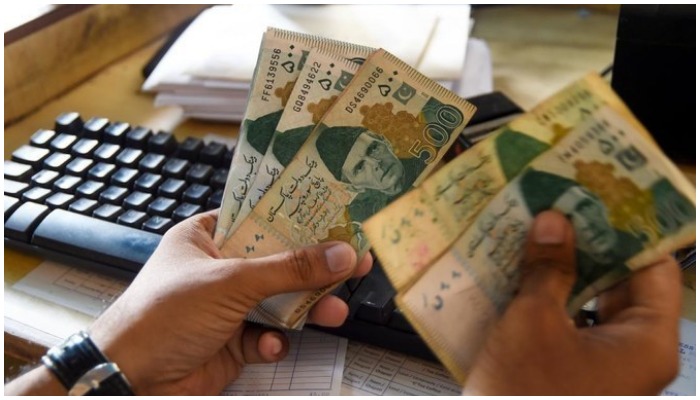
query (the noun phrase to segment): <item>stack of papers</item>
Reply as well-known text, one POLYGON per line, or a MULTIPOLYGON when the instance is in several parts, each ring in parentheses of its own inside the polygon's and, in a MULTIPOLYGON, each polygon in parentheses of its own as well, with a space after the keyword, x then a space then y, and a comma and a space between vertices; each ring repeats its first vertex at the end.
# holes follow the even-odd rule
POLYGON ((470 22, 470 7, 466 5, 325 5, 321 6, 301 5, 236 5, 232 6, 215 6, 202 12, 174 43, 142 86, 143 91, 157 93, 155 101, 156 106, 175 105, 182 107, 186 117, 228 121, 240 121, 244 114, 251 80, 254 72, 262 33, 270 26, 385 49, 415 67, 421 72, 462 96, 467 97, 492 91, 491 65, 488 49, 482 41, 469 40, 470 22))

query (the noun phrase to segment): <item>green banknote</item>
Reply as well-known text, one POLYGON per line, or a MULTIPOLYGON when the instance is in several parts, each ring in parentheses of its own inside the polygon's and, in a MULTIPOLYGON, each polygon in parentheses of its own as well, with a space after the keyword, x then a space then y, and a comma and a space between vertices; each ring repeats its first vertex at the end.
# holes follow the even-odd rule
POLYGON ((230 228, 230 233, 234 232, 261 198, 278 178, 303 144, 326 112, 350 82, 360 67, 360 59, 348 59, 339 54, 328 53, 313 48, 309 53, 300 75, 292 91, 267 149, 260 163, 257 175, 249 190, 245 200, 241 206, 236 220, 230 228))
POLYGON ((240 129, 238 140, 227 179, 214 237, 215 242, 218 246, 222 245, 239 213, 252 184, 255 180, 258 169, 278 123, 293 87, 300 74, 310 50, 315 48, 351 59, 365 59, 373 49, 344 42, 271 28, 263 36, 244 117, 240 129))
POLYGON ((447 250, 472 222, 480 210, 511 180, 516 176, 534 159, 549 149, 577 125, 586 120, 600 107, 607 106, 626 116, 645 137, 650 137, 644 128, 638 124, 628 109, 597 74, 590 74, 570 85, 543 102, 530 112, 510 122, 436 172, 415 190, 400 198, 364 223, 363 228, 391 281, 397 286, 402 286, 409 282, 447 250))
MULTIPOLYGON (((409 282, 397 287, 396 303, 435 353, 459 382, 464 382, 471 366, 489 332, 512 298, 519 282, 519 268, 528 231, 536 215, 542 211, 554 208, 569 218, 576 233, 577 279, 567 306, 572 314, 595 295, 628 277, 633 270, 646 266, 673 250, 691 243, 695 238, 695 188, 638 128, 639 123, 607 104, 602 104, 573 126, 568 133, 553 146, 527 165, 519 168, 519 173, 491 199, 448 249, 409 282)), ((398 251, 383 243, 380 252, 398 251)), ((508 164, 510 160, 502 159, 500 164, 508 164)))
MULTIPOLYGON (((284 172, 257 204, 250 214, 221 248, 223 255, 229 257, 259 257, 324 241, 341 240, 350 243, 361 256, 370 248, 360 226, 363 221, 425 178, 451 145, 473 114, 474 106, 429 79, 384 50, 379 50, 369 57, 287 166, 284 172)), ((310 307, 331 288, 327 287, 313 292, 303 292, 277 296, 265 300, 249 315, 249 319, 287 327, 299 327, 310 307)))

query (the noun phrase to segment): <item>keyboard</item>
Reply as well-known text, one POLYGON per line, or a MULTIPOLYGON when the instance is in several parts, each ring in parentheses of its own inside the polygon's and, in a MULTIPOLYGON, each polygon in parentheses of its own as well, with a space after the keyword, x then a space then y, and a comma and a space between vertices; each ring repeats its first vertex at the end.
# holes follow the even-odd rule
MULTIPOLYGON (((190 137, 180 141, 171 133, 96 117, 84 121, 77 112, 67 112, 58 116, 51 127, 34 132, 28 143, 15 150, 9 160, 4 160, 5 245, 78 267, 94 269, 106 274, 132 280, 158 245, 163 234, 177 223, 195 214, 219 207, 234 150, 219 142, 190 137)), ((360 279, 350 279, 333 292, 348 303, 350 311, 347 321, 340 328, 312 327, 319 330, 430 360, 436 358, 393 303, 395 292, 375 257, 375 264, 368 275, 360 279)), ((477 108, 476 114, 445 156, 446 160, 469 148, 493 129, 520 114, 523 110, 500 92, 469 98, 477 108)))
MULTIPOLYGON (((96 117, 84 121, 78 113, 68 112, 57 116, 51 128, 36 130, 27 144, 16 149, 9 160, 4 160, 5 245, 78 267, 96 269, 109 275, 130 279, 134 277, 158 245, 163 234, 177 223, 195 214, 219 207, 234 149, 214 141, 204 143, 201 139, 189 137, 179 142, 173 134, 96 117)), ((346 323, 339 328, 312 327, 320 330, 426 359, 435 359, 432 353, 396 308, 393 301, 395 292, 376 261, 369 275, 360 279, 351 279, 339 287, 334 293, 349 303, 350 315, 346 323)))

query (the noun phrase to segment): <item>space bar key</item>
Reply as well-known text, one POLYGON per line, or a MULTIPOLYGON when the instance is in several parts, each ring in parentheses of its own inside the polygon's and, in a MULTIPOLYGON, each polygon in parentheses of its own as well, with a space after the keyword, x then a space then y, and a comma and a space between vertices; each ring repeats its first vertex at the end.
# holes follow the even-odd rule
POLYGON ((120 225, 110 222, 59 209, 55 209, 45 217, 36 229, 31 241, 34 245, 79 258, 96 261, 100 263, 137 273, 148 259, 160 242, 161 236, 156 234, 120 225))

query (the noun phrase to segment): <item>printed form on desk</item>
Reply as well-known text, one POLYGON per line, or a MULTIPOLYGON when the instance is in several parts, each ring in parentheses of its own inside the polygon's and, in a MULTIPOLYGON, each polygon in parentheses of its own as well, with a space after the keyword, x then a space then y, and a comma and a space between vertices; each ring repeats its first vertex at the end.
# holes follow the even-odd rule
MULTIPOLYGON (((275 364, 257 365, 247 365, 239 379, 226 388, 222 394, 239 395, 392 395, 456 395, 461 393, 461 387, 451 379, 448 372, 440 365, 358 342, 349 342, 342 338, 307 329, 290 335, 290 352, 286 359, 275 364)), ((47 261, 40 265, 11 287, 16 290, 73 309, 95 318, 127 288, 128 282, 56 263, 47 261)), ((696 395, 696 379, 695 322, 681 318, 679 352, 681 366, 679 376, 660 394, 665 395, 696 395)), ((61 332, 49 332, 59 336, 61 332)))

